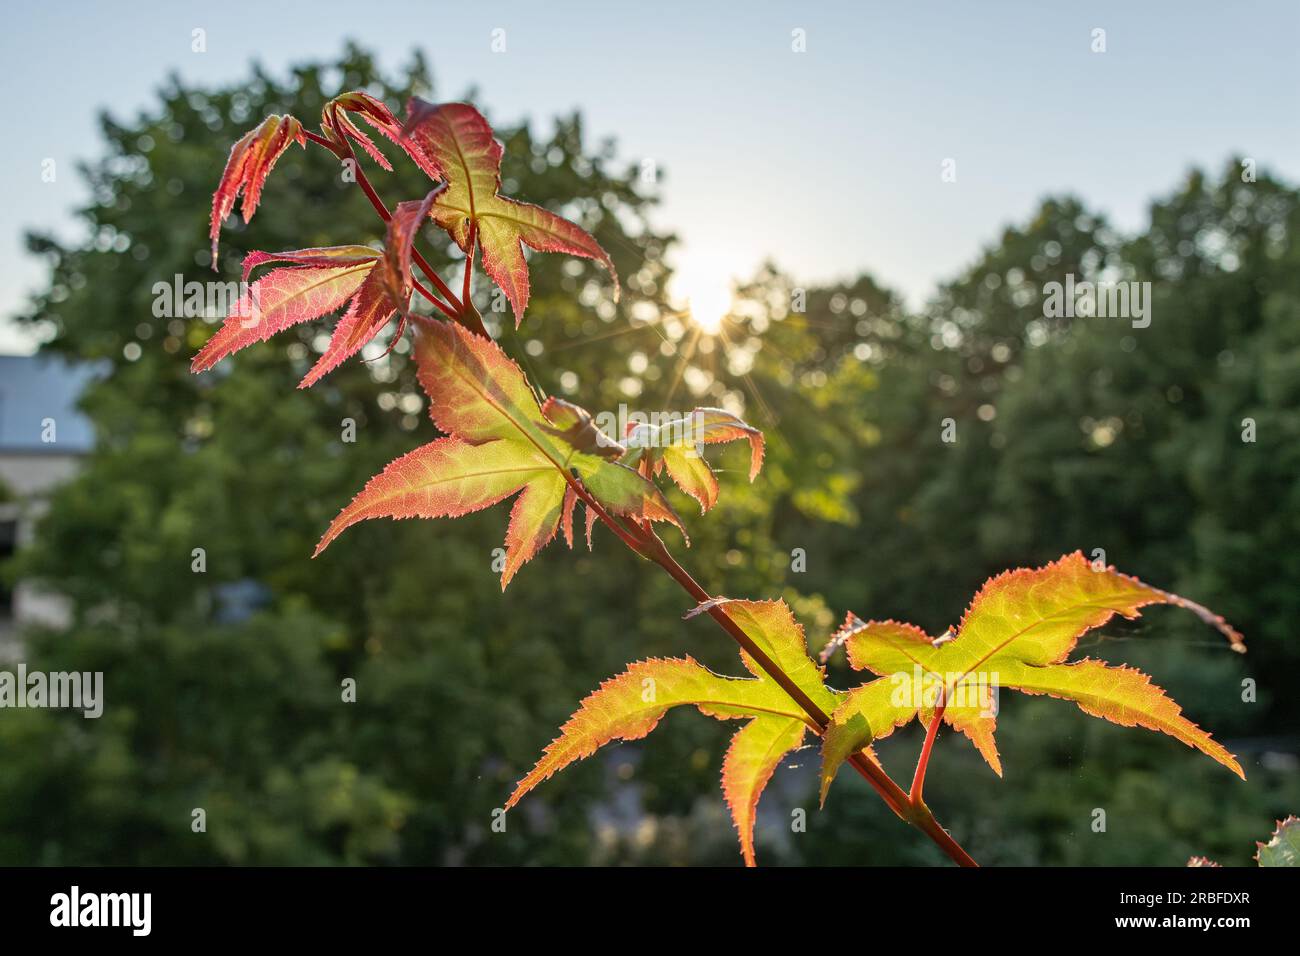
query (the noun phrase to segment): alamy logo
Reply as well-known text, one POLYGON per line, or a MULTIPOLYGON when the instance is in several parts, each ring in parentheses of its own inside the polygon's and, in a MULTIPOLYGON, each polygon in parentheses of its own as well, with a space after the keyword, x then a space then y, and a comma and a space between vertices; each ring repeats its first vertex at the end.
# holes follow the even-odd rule
POLYGON ((948 694, 944 705, 955 710, 976 710, 979 717, 995 717, 999 708, 998 694, 999 678, 998 672, 956 672, 942 675, 923 671, 918 665, 910 672, 897 672, 890 677, 892 688, 890 698, 890 705, 899 708, 922 709, 935 707, 942 691, 948 694))
POLYGON ((1151 283, 1134 281, 1120 282, 1076 282, 1073 273, 1065 275, 1065 282, 1047 282, 1044 287, 1043 316, 1049 318, 1123 318, 1131 320, 1133 328, 1147 328, 1151 322, 1151 283))
POLYGON ((77 885, 73 885, 68 893, 56 893, 51 898, 50 925, 56 927, 130 927, 134 936, 149 936, 151 929, 151 893, 82 893, 77 885))
POLYGON ((0 708, 41 708, 82 710, 85 718, 101 717, 103 709, 103 672, 54 672, 28 671, 24 663, 18 663, 17 673, 0 669, 0 708))
POLYGON ((221 318, 244 315, 247 319, 244 327, 250 327, 258 321, 260 311, 253 285, 246 282, 196 281, 185 282, 183 274, 176 273, 171 282, 161 281, 155 283, 152 288, 154 296, 152 311, 154 316, 160 318, 221 318))

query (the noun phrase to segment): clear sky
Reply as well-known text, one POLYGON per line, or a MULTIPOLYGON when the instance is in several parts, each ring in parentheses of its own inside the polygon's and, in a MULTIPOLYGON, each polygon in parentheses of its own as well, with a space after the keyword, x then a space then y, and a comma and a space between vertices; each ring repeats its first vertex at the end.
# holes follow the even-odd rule
POLYGON ((76 161, 98 155, 96 116, 103 108, 126 118, 151 105, 154 90, 171 70, 190 83, 237 81, 255 59, 274 73, 295 62, 335 55, 351 37, 395 67, 417 46, 426 53, 444 99, 477 86, 481 102, 497 120, 550 117, 580 107, 593 137, 614 136, 629 162, 651 157, 665 172, 658 223, 682 235, 680 291, 703 297, 770 257, 806 282, 845 277, 865 268, 918 304, 944 279, 957 275, 1006 224, 1025 218, 1044 194, 1073 191, 1126 230, 1141 227, 1150 198, 1168 192, 1191 165, 1216 167, 1235 151, 1300 182, 1300 1, 1226 3, 1173 0, 1110 2, 687 2, 583 3, 506 0, 478 3, 409 2, 108 0, 46 3, 6 5, 0 52, 7 80, 7 144, 0 154, 4 199, 0 222, 0 353, 32 347, 6 320, 41 279, 38 263, 22 253, 21 233, 32 226, 75 237, 73 210, 87 195, 72 171, 76 161), (207 30, 207 52, 191 52, 191 30, 207 30), (941 163, 956 159, 957 182, 941 182, 941 163), (41 163, 56 159, 57 182, 42 183, 41 163), (506 52, 491 52, 492 30, 505 29, 506 52), (1106 52, 1091 52, 1095 28, 1106 30, 1106 52), (804 31, 807 52, 792 51, 795 29, 804 31))

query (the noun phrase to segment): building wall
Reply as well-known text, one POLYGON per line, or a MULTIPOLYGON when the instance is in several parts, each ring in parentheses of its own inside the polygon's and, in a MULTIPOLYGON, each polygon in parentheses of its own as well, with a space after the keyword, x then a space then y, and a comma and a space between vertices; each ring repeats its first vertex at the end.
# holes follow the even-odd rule
MULTIPOLYGON (((12 538, 18 550, 30 543, 34 537, 36 524, 48 508, 48 495, 53 488, 72 477, 78 468, 81 455, 8 452, 0 450, 0 485, 9 500, 0 501, 0 525, 13 530, 12 538)), ((65 627, 71 617, 67 599, 27 580, 14 583, 8 614, 0 610, 0 659, 15 660, 19 655, 17 633, 25 626, 65 627)))
POLYGON ((6 488, 19 499, 42 498, 54 487, 71 478, 78 469, 82 455, 74 453, 8 451, 0 447, 0 488, 6 488))
MULTIPOLYGON (((75 475, 82 459, 93 445, 93 428, 76 406, 83 389, 98 373, 88 366, 71 366, 59 360, 37 356, 0 356, 0 541, 0 561, 33 541, 37 522, 47 509, 52 490, 75 475)), ((13 660, 21 653, 16 636, 25 625, 64 626, 71 617, 66 599, 29 581, 17 581, 0 609, 0 658, 13 660)))

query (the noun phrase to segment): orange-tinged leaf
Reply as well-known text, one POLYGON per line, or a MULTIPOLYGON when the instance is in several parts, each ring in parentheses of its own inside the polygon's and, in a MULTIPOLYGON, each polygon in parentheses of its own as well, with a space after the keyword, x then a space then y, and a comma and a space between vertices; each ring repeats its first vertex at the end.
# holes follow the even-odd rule
POLYGON ((481 338, 454 324, 435 321, 420 329, 416 337, 415 354, 418 378, 430 400, 429 414, 439 429, 471 441, 483 441, 495 438, 529 440, 540 448, 554 447, 551 437, 539 425, 544 419, 535 395, 522 372, 496 343, 481 338))
POLYGON ((692 704, 711 716, 726 717, 756 716, 763 713, 799 720, 801 712, 777 686, 765 680, 732 678, 714 674, 690 658, 680 659, 655 659, 634 663, 623 673, 602 683, 599 689, 587 697, 560 730, 560 735, 547 747, 536 765, 518 784, 506 804, 507 811, 538 784, 571 763, 588 756, 610 740, 638 740, 651 732, 670 707, 692 704))
POLYGON ((247 301, 242 300, 227 319, 229 330, 223 328, 194 361, 193 371, 201 371, 233 351, 265 338, 286 326, 331 312, 350 297, 350 305, 336 327, 326 351, 299 384, 300 388, 308 387, 364 346, 387 325, 398 306, 390 296, 380 254, 368 246, 354 245, 293 250, 273 253, 254 251, 244 258, 243 277, 245 283, 254 268, 268 263, 281 262, 305 268, 277 270, 255 284, 247 301), (308 269, 353 270, 339 273, 343 280, 337 285, 317 285, 308 269), (257 331, 254 314, 272 321, 257 331))
POLYGON ((593 550, 593 531, 598 519, 597 514, 589 507, 585 507, 585 537, 589 552, 593 550))
MULTIPOLYGON (((954 704, 945 708, 943 716, 944 723, 966 736, 997 775, 1001 777, 1003 772, 995 739, 996 725, 996 701, 986 694, 983 699, 977 694, 972 694, 970 702, 954 704)), ((928 726, 934 707, 920 711, 921 720, 928 726)))
POLYGON ((1040 569, 1021 569, 1000 574, 985 584, 972 602, 958 630, 958 641, 962 641, 965 655, 974 659, 973 667, 995 655, 1014 650, 1015 658, 1029 664, 1048 664, 1062 661, 1083 633, 1106 623, 1116 614, 1132 619, 1139 616, 1138 609, 1149 604, 1172 604, 1192 610, 1224 633, 1235 649, 1245 650, 1239 634, 1215 615, 1195 603, 1150 586, 1111 567, 1096 568, 1078 551, 1040 569))
POLYGON ((568 487, 562 474, 553 468, 548 469, 529 483, 513 505, 505 539, 507 553, 502 578, 502 590, 506 587, 519 568, 553 539, 559 526, 565 493, 568 487))
POLYGON ((545 209, 499 196, 502 147, 482 113, 464 102, 433 105, 414 97, 409 103, 406 133, 419 151, 444 172, 450 187, 438 197, 431 212, 434 219, 466 253, 470 251, 472 234, 481 252, 484 269, 505 293, 519 323, 529 300, 529 273, 522 246, 545 252, 561 252, 601 262, 614 280, 617 299, 618 282, 611 258, 587 231, 545 209))
POLYGON ((707 407, 702 407, 694 410, 693 414, 696 418, 695 440, 707 444, 723 443, 742 439, 749 442, 751 453, 749 480, 753 481, 761 469, 764 458, 765 446, 763 434, 759 429, 749 425, 733 414, 722 409, 707 407))
POLYGON ((523 488, 531 481, 551 475, 555 471, 547 460, 536 454, 529 457, 528 452, 512 442, 496 441, 475 445, 451 437, 437 439, 391 462, 381 473, 370 480, 365 487, 333 521, 317 546, 314 556, 320 554, 343 530, 361 520, 378 517, 407 518, 456 517, 491 506, 523 488))
POLYGON ((301 124, 294 117, 287 115, 270 115, 257 127, 246 134, 232 146, 228 160, 214 195, 210 223, 212 268, 217 269, 217 251, 221 226, 232 210, 239 195, 243 194, 241 212, 245 222, 251 220, 259 202, 262 188, 267 176, 279 158, 292 142, 296 142, 305 147, 306 141, 301 124))
POLYGON ((383 102, 363 91, 352 91, 335 97, 322 109, 322 129, 330 140, 344 146, 348 138, 357 142, 369 156, 385 170, 391 171, 391 165, 366 134, 353 123, 348 114, 356 114, 384 136, 404 149, 414 162, 434 180, 445 178, 443 171, 418 148, 413 141, 402 135, 402 124, 383 102))
POLYGON ((394 344, 405 326, 410 295, 413 285, 411 266, 414 239, 438 190, 434 189, 423 201, 403 202, 395 209, 388 224, 384 254, 359 289, 347 312, 336 327, 326 351, 299 384, 300 388, 309 387, 352 355, 359 351, 381 331, 397 312, 403 316, 394 340, 394 344))
POLYGON ((1126 666, 1110 666, 1099 660, 1085 659, 1075 663, 1041 667, 999 659, 997 677, 1000 685, 1031 694, 1042 694, 1073 701, 1086 713, 1126 727, 1140 727, 1165 733, 1206 754, 1244 779, 1244 772, 1230 753, 1207 733, 1182 716, 1181 708, 1142 672, 1126 666))
POLYGON ((387 290, 380 271, 376 269, 371 271, 358 289, 349 307, 335 329, 326 350, 299 384, 299 388, 309 387, 348 358, 358 352, 386 326, 395 313, 395 305, 387 290))
POLYGON ((254 269, 267 263, 278 262, 315 267, 339 267, 372 263, 378 258, 379 254, 375 249, 362 245, 344 245, 346 246, 312 248, 279 252, 252 251, 244 257, 242 269, 242 281, 246 282, 254 269))
POLYGON ((850 663, 855 669, 869 669, 878 674, 884 675, 915 666, 925 666, 925 657, 933 647, 933 639, 916 626, 891 620, 863 622, 850 613, 849 618, 832 639, 832 643, 847 642, 847 652, 850 663))
POLYGON ((374 108, 371 103, 377 104, 380 113, 378 117, 366 116, 368 123, 387 135, 396 142, 400 136, 400 124, 384 104, 364 93, 354 92, 337 97, 323 106, 321 129, 327 138, 341 146, 347 145, 349 140, 357 142, 370 157, 387 172, 392 170, 391 164, 370 138, 356 126, 348 115, 348 102, 352 101, 358 113, 374 108), (387 114, 391 127, 385 120, 383 114, 387 114))
POLYGON ((739 835, 743 857, 747 866, 756 866, 753 836, 758 802, 763 790, 786 754, 800 746, 808 729, 803 720, 771 715, 762 715, 752 720, 734 735, 724 759, 722 778, 723 791, 739 835))
POLYGON ((304 266, 275 269, 253 283, 240 298, 224 323, 192 361, 191 371, 200 372, 210 368, 227 355, 261 341, 292 325, 307 321, 337 310, 352 297, 374 267, 374 256, 368 260, 357 261, 347 265, 323 267, 304 266))
MULTIPOLYGON (((915 626, 891 620, 865 622, 850 613, 820 655, 824 663, 838 646, 847 644, 849 661, 856 669, 869 669, 883 677, 910 672, 907 689, 915 692, 916 699, 930 702, 920 707, 912 706, 908 714, 916 714, 924 724, 928 724, 934 710, 933 702, 937 698, 938 680, 927 680, 915 685, 916 678, 925 671, 927 654, 934 649, 936 642, 915 626)), ((1001 777, 1002 769, 994 738, 996 724, 995 703, 982 687, 971 687, 969 691, 948 701, 943 718, 947 725, 965 734, 997 774, 1001 777)))
POLYGON ((889 736, 895 728, 911 721, 918 711, 912 699, 913 690, 910 684, 886 678, 879 678, 851 690, 831 715, 831 723, 822 738, 822 767, 819 794, 820 803, 824 805, 830 785, 840 766, 853 754, 874 742, 889 736))
MULTIPOLYGON (((742 661, 755 677, 746 679, 717 676, 689 658, 638 662, 588 696, 569 720, 530 773, 521 780, 506 805, 508 810, 541 781, 614 739, 632 740, 647 736, 669 708, 689 703, 715 719, 751 718, 735 735, 724 759, 722 781, 724 795, 731 810, 746 864, 755 865, 753 834, 756 809, 761 793, 784 756, 802 744, 805 730, 817 728, 802 708, 742 651, 742 661)), ((830 712, 841 697, 821 684, 823 671, 808 657, 803 632, 784 602, 719 600, 700 605, 693 614, 718 606, 791 676, 801 689, 830 712)))
POLYGON ((566 487, 563 505, 561 523, 562 531, 567 545, 571 550, 573 547, 573 517, 578 499, 575 491, 570 487, 566 487))
POLYGON ((719 483, 704 456, 693 448, 671 446, 663 449, 661 462, 669 475, 676 484, 699 503, 702 513, 706 512, 716 504, 719 491, 719 483))
MULTIPOLYGON (((540 206, 498 197, 485 202, 476 202, 471 219, 476 223, 476 235, 485 272, 502 288, 513 307, 517 325, 521 320, 530 298, 530 278, 523 246, 542 252, 566 254, 594 260, 604 266, 614 283, 614 300, 618 300, 620 290, 616 271, 611 258, 592 236, 579 226, 540 206)), ((466 210, 450 196, 435 203, 434 219, 450 232, 455 232, 452 225, 466 210)))
POLYGON ((493 342, 452 323, 432 321, 422 327, 415 348, 418 377, 430 399, 430 415, 441 430, 473 442, 497 438, 528 443, 548 457, 560 471, 576 471, 586 488, 603 506, 619 514, 643 520, 671 522, 681 528, 682 523, 654 483, 624 466, 575 449, 560 438, 541 408, 521 369, 493 342))
POLYGON ((1074 700, 1085 712, 1127 727, 1139 726, 1171 735, 1244 777, 1240 765, 1224 748, 1182 714, 1181 709, 1141 672, 1092 660, 1063 664, 1082 634, 1108 622, 1115 614, 1136 619, 1142 606, 1165 603, 1190 610, 1225 634, 1234 650, 1245 650, 1240 634, 1199 604, 1150 586, 1111 567, 1095 567, 1077 552, 1041 568, 1013 570, 990 579, 975 597, 954 637, 930 640, 920 629, 893 621, 863 622, 850 616, 826 650, 845 644, 851 665, 889 679, 897 693, 884 708, 879 691, 855 690, 833 715, 824 740, 823 789, 848 754, 878 737, 884 723, 902 715, 928 721, 941 691, 946 702, 945 721, 969 736, 996 771, 1001 772, 993 740, 994 716, 989 691, 1004 688, 1074 700))
MULTIPOLYGON (((522 372, 495 343, 451 323, 426 319, 415 339, 416 374, 429 396, 431 418, 449 436, 399 459, 374 478, 333 522, 317 547, 317 555, 344 529, 359 520, 380 517, 452 517, 496 503, 514 492, 522 492, 512 507, 506 535, 506 556, 502 576, 503 590, 521 567, 551 541, 563 523, 567 540, 572 538, 572 481, 581 481, 588 492, 610 510, 642 520, 676 520, 655 484, 617 463, 571 449, 547 430, 547 420, 522 372)), ((340 343, 339 354, 366 338, 360 333, 340 343)), ((326 357, 337 359, 333 343, 326 357)))

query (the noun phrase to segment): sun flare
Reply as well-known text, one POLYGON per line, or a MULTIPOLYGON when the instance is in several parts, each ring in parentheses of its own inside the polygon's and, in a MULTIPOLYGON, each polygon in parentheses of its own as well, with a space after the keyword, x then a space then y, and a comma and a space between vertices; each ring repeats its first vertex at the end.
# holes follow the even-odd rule
POLYGON ((705 334, 714 335, 720 331, 724 320, 730 311, 733 303, 732 282, 734 268, 722 256, 693 255, 674 272, 670 288, 671 299, 693 325, 705 334))

